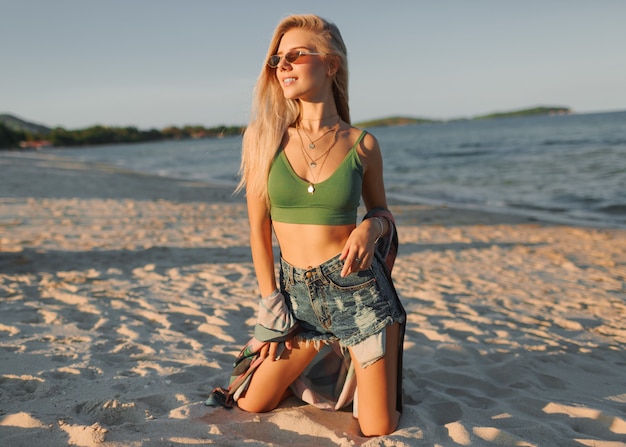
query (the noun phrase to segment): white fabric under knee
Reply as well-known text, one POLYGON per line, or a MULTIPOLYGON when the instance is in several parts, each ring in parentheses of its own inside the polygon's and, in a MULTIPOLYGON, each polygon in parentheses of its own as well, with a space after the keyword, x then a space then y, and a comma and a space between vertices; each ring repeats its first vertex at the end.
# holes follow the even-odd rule
POLYGON ((380 359, 385 355, 386 333, 386 327, 382 331, 367 338, 358 344, 351 347, 352 352, 356 360, 362 368, 366 368, 380 359))

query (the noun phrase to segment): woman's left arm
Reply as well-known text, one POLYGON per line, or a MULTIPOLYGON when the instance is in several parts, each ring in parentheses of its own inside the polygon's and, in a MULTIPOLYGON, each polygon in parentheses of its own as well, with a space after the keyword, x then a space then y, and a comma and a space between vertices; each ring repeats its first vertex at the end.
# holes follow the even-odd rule
MULTIPOLYGON (((340 259, 344 261, 344 266, 342 270, 342 277, 350 274, 370 267, 374 257, 375 242, 389 231, 389 222, 383 218, 371 218, 363 221, 353 230, 344 247, 340 259)), ((377 208, 387 208, 383 177, 383 162, 379 144, 374 136, 367 132, 357 150, 363 164, 363 173, 362 195, 367 211, 377 208)))

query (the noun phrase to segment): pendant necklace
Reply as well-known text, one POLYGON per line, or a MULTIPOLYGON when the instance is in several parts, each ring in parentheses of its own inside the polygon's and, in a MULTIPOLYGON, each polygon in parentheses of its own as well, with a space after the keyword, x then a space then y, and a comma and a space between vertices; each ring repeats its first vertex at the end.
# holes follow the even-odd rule
POLYGON ((296 128, 299 137, 301 142, 301 149, 304 157, 307 162, 311 168, 317 168, 317 162, 323 157, 331 150, 334 145, 336 141, 336 136, 338 129, 336 127, 333 137, 332 142, 327 150, 316 158, 313 158, 310 154, 303 150, 304 148, 304 144, 300 132, 298 128, 296 128))
POLYGON ((309 194, 314 194, 315 190, 315 184, 318 182, 319 176, 323 168, 324 164, 327 159, 330 152, 336 141, 336 136, 338 128, 336 129, 333 136, 333 140, 328 149, 321 155, 315 159, 311 158, 306 152, 304 146, 304 142, 300 133, 296 127, 296 129, 300 138, 301 146, 301 150, 306 162, 307 162, 313 181, 308 184, 307 190, 309 194), (313 169, 317 167, 317 161, 321 159, 322 157, 323 159, 321 163, 319 172, 316 177, 313 169))
POLYGON ((339 123, 341 118, 339 118, 337 122, 331 127, 321 135, 321 136, 314 140, 312 140, 308 134, 305 129, 298 125, 297 128, 302 128, 302 130, 309 141, 308 148, 312 150, 316 148, 316 144, 315 143, 322 139, 325 136, 334 129, 336 128, 339 123))

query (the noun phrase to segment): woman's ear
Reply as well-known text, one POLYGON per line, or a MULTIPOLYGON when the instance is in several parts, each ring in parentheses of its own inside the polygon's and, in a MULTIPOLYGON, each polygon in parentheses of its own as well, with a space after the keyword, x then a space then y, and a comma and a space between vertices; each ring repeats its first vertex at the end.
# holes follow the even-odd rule
POLYGON ((333 77, 337 72, 339 70, 340 62, 338 57, 334 56, 329 56, 328 61, 327 73, 329 77, 333 77))

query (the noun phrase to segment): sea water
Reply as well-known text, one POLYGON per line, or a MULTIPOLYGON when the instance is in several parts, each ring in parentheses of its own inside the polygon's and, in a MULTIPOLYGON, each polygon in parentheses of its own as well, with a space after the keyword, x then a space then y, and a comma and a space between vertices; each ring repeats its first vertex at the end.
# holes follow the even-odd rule
MULTIPOLYGON (((368 129, 379 141, 383 155, 385 184, 388 196, 410 202, 437 204, 525 215, 559 222, 626 227, 626 112, 508 118, 485 120, 471 120, 368 129)), ((134 171, 236 186, 241 150, 241 137, 98 146, 78 149, 53 148, 46 151, 59 155, 87 161, 108 163, 134 171)))

